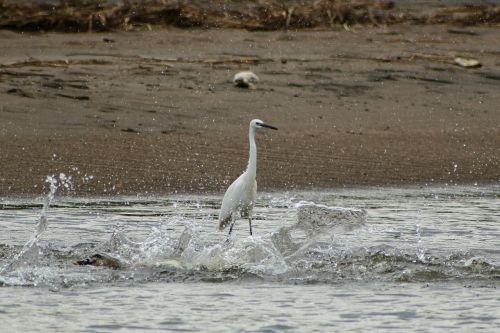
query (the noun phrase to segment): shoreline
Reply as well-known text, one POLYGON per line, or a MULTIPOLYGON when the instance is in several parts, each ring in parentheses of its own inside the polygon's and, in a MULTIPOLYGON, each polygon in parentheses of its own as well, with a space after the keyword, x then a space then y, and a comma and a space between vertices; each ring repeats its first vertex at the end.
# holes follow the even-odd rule
MULTIPOLYGON (((442 183, 420 184, 407 184, 403 183, 395 184, 363 185, 343 185, 338 187, 324 188, 319 187, 313 188, 279 189, 274 189, 258 190, 257 197, 279 193, 289 195, 309 193, 338 193, 344 191, 348 191, 379 190, 383 191, 400 190, 409 190, 413 191, 424 190, 434 191, 432 190, 456 189, 460 190, 469 189, 500 189, 500 180, 499 182, 479 183, 456 183, 452 184, 442 183)), ((161 192, 147 193, 141 192, 135 193, 88 193, 84 191, 62 189, 60 186, 55 193, 54 200, 62 199, 63 200, 96 200, 123 199, 152 200, 173 197, 179 198, 214 197, 220 197, 221 201, 226 189, 225 187, 219 191, 203 192, 161 192)), ((5 200, 0 205, 4 204, 9 200, 19 201, 28 200, 38 200, 41 202, 32 204, 41 207, 49 191, 47 187, 41 193, 18 193, 7 196, 0 196, 0 199, 5 200)), ((50 206, 54 205, 53 201, 50 206)))

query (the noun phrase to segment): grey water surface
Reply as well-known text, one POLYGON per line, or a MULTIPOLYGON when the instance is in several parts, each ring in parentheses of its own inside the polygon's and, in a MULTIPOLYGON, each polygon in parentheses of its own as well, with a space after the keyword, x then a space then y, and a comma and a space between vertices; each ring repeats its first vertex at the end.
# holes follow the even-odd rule
POLYGON ((255 213, 253 238, 248 235, 248 222, 238 220, 232 239, 226 242, 226 234, 216 230, 220 196, 187 196, 89 198, 59 197, 55 184, 50 195, 39 200, 0 198, 0 332, 179 332, 388 332, 440 332, 452 329, 456 332, 500 332, 500 185, 390 188, 383 187, 340 189, 327 192, 260 193, 255 213), (306 216, 296 217, 302 201, 337 207, 353 207, 358 209, 336 209, 340 214, 322 224, 306 216), (119 264, 118 268, 74 265, 75 261, 87 258, 97 253, 108 256, 119 264))

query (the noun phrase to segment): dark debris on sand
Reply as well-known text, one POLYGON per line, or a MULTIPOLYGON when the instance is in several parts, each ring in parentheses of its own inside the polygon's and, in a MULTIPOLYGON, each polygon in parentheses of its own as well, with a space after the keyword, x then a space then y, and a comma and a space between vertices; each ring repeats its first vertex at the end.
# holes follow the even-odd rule
POLYGON ((131 0, 111 1, 89 0, 27 1, 0 0, 0 28, 16 30, 35 31, 44 31, 51 30, 73 32, 120 30, 151 29, 155 26, 172 26, 184 28, 198 27, 205 28, 239 28, 253 30, 273 30, 286 29, 347 27, 354 24, 378 25, 406 22, 419 24, 436 23, 449 23, 465 25, 490 24, 500 23, 500 6, 484 5, 444 6, 429 9, 427 5, 409 7, 393 1, 383 0, 320 0, 316 1, 278 0, 265 0, 249 1, 227 0, 210 1, 206 0, 131 0))

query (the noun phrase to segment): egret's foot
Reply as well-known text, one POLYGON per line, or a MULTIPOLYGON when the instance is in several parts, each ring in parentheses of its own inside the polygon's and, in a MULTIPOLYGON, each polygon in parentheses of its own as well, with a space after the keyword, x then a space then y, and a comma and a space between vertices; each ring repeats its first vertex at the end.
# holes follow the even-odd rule
POLYGON ((227 236, 223 242, 222 245, 225 246, 229 245, 231 243, 232 239, 230 235, 227 235, 227 236))

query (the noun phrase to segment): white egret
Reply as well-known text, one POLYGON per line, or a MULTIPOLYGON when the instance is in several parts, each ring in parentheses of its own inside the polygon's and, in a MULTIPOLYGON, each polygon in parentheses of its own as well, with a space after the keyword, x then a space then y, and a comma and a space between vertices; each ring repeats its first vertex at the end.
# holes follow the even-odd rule
POLYGON ((259 119, 255 119, 250 122, 249 129, 249 158, 247 168, 228 188, 224 196, 221 207, 219 217, 219 230, 223 230, 230 223, 229 236, 231 233, 235 222, 239 217, 248 218, 250 231, 250 235, 252 235, 252 213, 257 191, 256 173, 257 165, 257 150, 255 140, 255 133, 257 128, 265 128, 277 130, 276 127, 266 124, 259 119))

